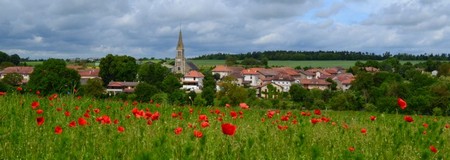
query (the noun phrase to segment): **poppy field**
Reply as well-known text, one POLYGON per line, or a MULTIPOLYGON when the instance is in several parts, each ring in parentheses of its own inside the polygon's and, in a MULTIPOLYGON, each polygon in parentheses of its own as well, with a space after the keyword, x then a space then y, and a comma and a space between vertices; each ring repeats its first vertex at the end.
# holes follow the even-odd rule
MULTIPOLYGON (((415 115, 387 114, 370 112, 359 112, 351 111, 341 112, 321 110, 274 110, 262 109, 242 103, 238 106, 203 107, 193 106, 173 106, 148 102, 131 102, 111 100, 98 100, 90 98, 58 95, 44 96, 27 94, 5 93, 0 98, 0 159, 445 159, 450 157, 450 118, 442 117, 415 115)), ((399 110, 407 108, 406 102, 398 100, 399 110)))

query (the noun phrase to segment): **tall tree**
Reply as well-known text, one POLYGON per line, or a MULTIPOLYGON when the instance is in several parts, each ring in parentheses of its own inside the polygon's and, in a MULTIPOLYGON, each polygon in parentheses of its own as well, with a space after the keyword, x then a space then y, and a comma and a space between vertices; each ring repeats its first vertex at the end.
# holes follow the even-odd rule
POLYGON ((100 60, 100 70, 99 75, 102 79, 104 83, 104 85, 106 85, 111 81, 132 81, 136 80, 136 76, 138 68, 135 58, 128 56, 121 56, 109 54, 108 55, 100 60))
POLYGON ((162 89, 162 82, 166 76, 173 75, 170 70, 169 68, 163 66, 159 63, 147 63, 141 65, 139 70, 138 73, 139 76, 138 77, 139 80, 156 86, 162 89))
POLYGON ((34 90, 39 90, 43 95, 54 93, 70 93, 74 91, 74 89, 78 88, 80 81, 80 76, 77 71, 67 68, 64 60, 58 59, 49 59, 46 61, 44 61, 42 65, 37 65, 34 70, 30 77, 28 84, 29 87, 34 90))

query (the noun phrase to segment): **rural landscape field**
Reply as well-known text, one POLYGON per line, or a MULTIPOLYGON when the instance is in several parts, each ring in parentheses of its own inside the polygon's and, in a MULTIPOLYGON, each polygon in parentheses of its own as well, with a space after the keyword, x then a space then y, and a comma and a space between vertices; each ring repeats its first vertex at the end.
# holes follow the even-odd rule
POLYGON ((108 100, 99 100, 81 97, 53 95, 43 97, 33 93, 23 94, 10 92, 0 97, 1 108, 0 113, 0 158, 5 159, 212 159, 282 159, 444 159, 450 157, 450 121, 449 117, 413 115, 388 114, 368 112, 313 110, 273 110, 256 106, 248 106, 243 103, 238 106, 217 106, 213 107, 191 106, 174 106, 149 102, 139 102, 108 100))

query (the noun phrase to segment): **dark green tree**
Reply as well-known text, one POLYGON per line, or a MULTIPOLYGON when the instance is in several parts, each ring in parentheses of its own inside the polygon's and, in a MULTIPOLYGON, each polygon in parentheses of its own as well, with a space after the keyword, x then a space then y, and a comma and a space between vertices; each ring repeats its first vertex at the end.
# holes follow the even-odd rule
POLYGON ((12 86, 17 86, 21 84, 22 84, 23 78, 23 76, 17 73, 11 73, 6 75, 5 75, 3 79, 2 78, 2 82, 3 82, 12 86))
MULTIPOLYGON (((166 76, 172 75, 173 76, 169 68, 163 66, 159 63, 145 63, 147 64, 142 64, 138 72, 139 78, 140 81, 157 86, 158 88, 162 89, 162 83, 166 76)), ((170 78, 173 79, 173 77, 170 78)))
POLYGON ((298 84, 292 84, 290 88, 289 93, 291 97, 292 101, 296 102, 300 102, 304 100, 306 96, 308 91, 304 88, 298 84))
POLYGON ((64 60, 58 59, 49 59, 46 61, 44 61, 42 65, 37 65, 34 69, 33 73, 30 75, 30 79, 27 85, 30 89, 34 90, 38 90, 44 95, 55 93, 71 93, 78 88, 80 81, 80 76, 77 71, 67 68, 64 60))
POLYGON ((168 76, 164 77, 164 80, 162 82, 162 86, 161 86, 163 91, 170 94, 171 93, 180 90, 180 89, 182 86, 182 85, 177 77, 174 76, 176 75, 170 74, 168 76))
POLYGON ((202 91, 201 96, 202 99, 206 100, 206 105, 214 105, 214 100, 216 93, 216 89, 215 91, 216 85, 216 83, 212 74, 210 71, 204 71, 203 73, 205 77, 204 78, 203 83, 203 87, 202 91))
POLYGON ((14 55, 11 55, 9 59, 10 61, 11 62, 15 65, 19 65, 21 60, 20 56, 16 54, 12 54, 14 55))
POLYGON ((96 97, 100 97, 105 91, 104 87, 103 86, 103 82, 102 80, 98 78, 93 78, 95 79, 88 79, 86 84, 82 86, 82 91, 84 94, 85 95, 96 97))
POLYGON ((160 91, 156 86, 148 84, 149 83, 141 82, 136 87, 134 94, 136 94, 137 98, 137 100, 144 101, 150 101, 151 98, 156 94, 160 92, 160 91))
POLYGON ((102 79, 104 83, 104 85, 106 85, 111 81, 135 81, 138 68, 135 58, 128 56, 121 56, 109 54, 108 55, 100 60, 100 70, 99 75, 102 79))

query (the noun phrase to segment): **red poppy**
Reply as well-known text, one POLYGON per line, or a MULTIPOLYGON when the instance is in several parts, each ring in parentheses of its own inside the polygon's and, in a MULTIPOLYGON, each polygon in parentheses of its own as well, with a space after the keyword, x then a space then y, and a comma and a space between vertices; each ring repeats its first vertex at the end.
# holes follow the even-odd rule
POLYGON ((313 118, 309 121, 313 124, 315 124, 321 122, 322 120, 317 118, 313 118))
POLYGON ((410 116, 404 116, 404 120, 408 122, 413 122, 414 121, 412 117, 410 116))
POLYGON ((324 117, 322 117, 321 120, 326 123, 328 123, 330 120, 330 118, 324 117))
POLYGON ((231 105, 227 103, 225 106, 227 108, 231 107, 231 105))
POLYGON ((65 114, 65 116, 69 117, 71 114, 69 111, 67 111, 63 114, 65 114))
POLYGON ((208 117, 206 115, 202 114, 200 115, 199 116, 199 121, 208 121, 208 117))
POLYGON ((75 110, 79 110, 79 106, 75 106, 75 110))
POLYGON ((292 124, 297 124, 298 122, 295 118, 293 121, 292 119, 292 124))
POLYGON ((234 111, 230 111, 230 116, 234 119, 236 119, 238 114, 234 111))
POLYGON ((57 134, 61 134, 63 130, 60 126, 56 126, 54 131, 56 135, 57 134))
POLYGON ((38 91, 40 90, 36 91, 36 95, 40 95, 40 91, 38 91))
POLYGON ((447 123, 445 126, 446 129, 450 128, 450 124, 447 123))
POLYGON ((366 134, 367 133, 367 129, 366 128, 362 128, 361 131, 361 133, 366 134))
POLYGON ((113 123, 116 124, 120 123, 119 122, 118 118, 117 120, 116 118, 113 123))
POLYGON ((105 115, 101 117, 103 118, 102 119, 101 123, 104 124, 111 124, 111 120, 109 116, 105 115))
POLYGON ((423 123, 423 126, 426 128, 428 128, 429 125, 427 123, 423 123))
POLYGON ((189 108, 189 113, 192 114, 193 113, 193 109, 191 108, 189 108))
POLYGON ((158 120, 160 116, 159 112, 155 112, 155 113, 151 115, 151 120, 153 121, 158 120))
POLYGON ((319 109, 315 109, 314 112, 314 114, 319 115, 321 115, 321 111, 319 109))
POLYGON ((151 120, 147 120, 147 125, 152 125, 153 121, 151 120))
POLYGON ((342 126, 343 128, 348 129, 349 128, 348 124, 344 123, 342 126))
POLYGON ((397 102, 398 104, 403 111, 407 106, 406 100, 405 102, 403 99, 399 98, 398 97, 397 102))
POLYGON ((223 121, 223 118, 222 117, 218 117, 217 120, 221 122, 223 121))
POLYGON ((59 112, 62 111, 62 108, 59 107, 55 109, 59 112))
POLYGON ((161 106, 158 102, 155 106, 158 108, 161 106))
POLYGON ((218 109, 217 109, 213 112, 216 114, 220 114, 222 112, 218 109))
POLYGON ((197 130, 194 130, 194 136, 198 138, 202 138, 203 136, 202 132, 197 130))
POLYGON ((422 133, 424 135, 428 134, 427 133, 425 129, 422 133))
POLYGON ((205 121, 203 122, 201 122, 201 127, 204 128, 209 127, 209 123, 205 121))
POLYGON ((31 105, 33 110, 34 109, 35 109, 39 107, 40 106, 39 102, 35 101, 33 101, 31 105))
POLYGON ((240 107, 243 109, 249 109, 249 106, 245 103, 240 103, 240 107))
POLYGON ((174 118, 178 117, 178 114, 174 113, 171 114, 172 118, 174 118))
POLYGON ((354 152, 355 150, 355 148, 354 147, 350 147, 347 149, 351 152, 354 152))
POLYGON ((50 96, 49 97, 48 99, 51 101, 54 99, 56 99, 58 96, 56 93, 50 96))
POLYGON ((6 92, 0 92, 0 96, 2 96, 6 95, 6 92))
POLYGON ((179 128, 174 129, 174 133, 177 135, 181 134, 181 133, 183 129, 181 127, 177 127, 179 128))
POLYGON ((20 92, 21 91, 23 90, 22 87, 17 87, 17 89, 16 90, 20 92))
POLYGON ((236 126, 230 123, 225 123, 221 125, 222 129, 222 132, 227 135, 231 135, 231 136, 235 134, 236 128, 236 126))
POLYGON ((282 116, 281 119, 281 121, 289 121, 289 116, 282 116))
POLYGON ((117 126, 119 127, 117 128, 118 132, 124 132, 125 128, 121 126, 117 126))
POLYGON ((95 113, 99 113, 100 111, 101 110, 97 108, 95 109, 94 110, 95 113))
POLYGON ((134 106, 138 105, 138 102, 137 101, 133 101, 132 105, 134 106))
POLYGON ((81 116, 78 120, 78 124, 81 126, 87 125, 87 120, 82 117, 81 116))
POLYGON ((72 121, 69 123, 69 127, 75 127, 76 126, 76 122, 74 121, 72 121))
POLYGON ((274 116, 275 112, 276 111, 272 111, 270 109, 267 113, 267 117, 270 118, 272 118, 274 116))
POLYGON ((38 126, 41 126, 44 122, 45 121, 44 117, 37 117, 36 119, 38 126))
POLYGON ((42 114, 43 112, 43 110, 41 109, 39 109, 35 112, 38 114, 42 114))
POLYGON ((284 130, 288 129, 288 126, 285 126, 279 125, 277 126, 279 130, 284 130))
POLYGON ((429 148, 431 152, 436 153, 439 151, 432 145, 431 144, 429 148))
POLYGON ((261 118, 261 121, 264 122, 265 122, 265 118, 261 118))

